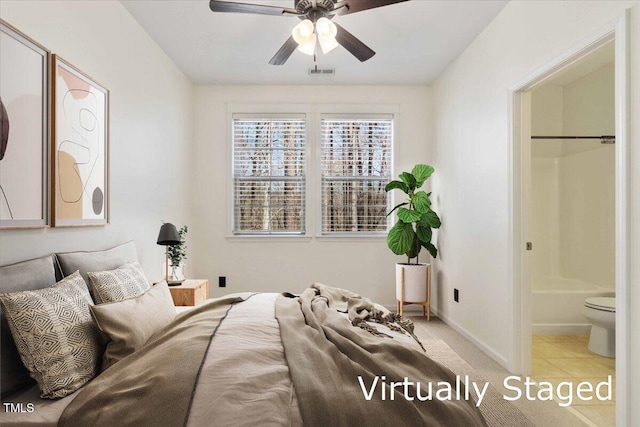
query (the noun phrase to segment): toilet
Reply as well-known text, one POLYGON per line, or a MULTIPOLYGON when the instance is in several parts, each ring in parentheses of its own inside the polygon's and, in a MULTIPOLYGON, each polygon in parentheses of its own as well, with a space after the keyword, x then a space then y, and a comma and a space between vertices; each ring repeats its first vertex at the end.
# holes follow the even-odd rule
POLYGON ((592 325, 588 348, 591 351, 602 356, 615 358, 615 297, 594 297, 586 299, 583 309, 583 314, 592 325))

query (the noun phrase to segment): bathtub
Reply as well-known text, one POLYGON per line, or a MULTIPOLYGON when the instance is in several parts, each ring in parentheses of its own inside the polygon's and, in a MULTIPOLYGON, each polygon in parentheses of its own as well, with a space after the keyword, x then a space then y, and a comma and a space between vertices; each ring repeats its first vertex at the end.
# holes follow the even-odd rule
POLYGON ((587 298, 605 296, 615 296, 615 292, 610 289, 600 287, 580 280, 560 277, 551 277, 543 279, 533 280, 531 305, 532 311, 532 332, 536 335, 560 335, 564 334, 575 335, 581 335, 588 334, 590 330, 590 325, 582 314, 582 308, 587 298))

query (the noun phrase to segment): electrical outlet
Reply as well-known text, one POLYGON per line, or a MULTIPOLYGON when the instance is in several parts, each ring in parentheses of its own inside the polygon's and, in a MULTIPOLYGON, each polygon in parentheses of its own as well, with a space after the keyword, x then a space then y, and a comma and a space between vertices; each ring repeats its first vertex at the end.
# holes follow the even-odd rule
POLYGON ((219 276, 219 287, 224 288, 222 287, 226 287, 226 277, 224 276, 219 276))
POLYGON ((454 300, 455 302, 459 302, 459 290, 454 288, 454 300))

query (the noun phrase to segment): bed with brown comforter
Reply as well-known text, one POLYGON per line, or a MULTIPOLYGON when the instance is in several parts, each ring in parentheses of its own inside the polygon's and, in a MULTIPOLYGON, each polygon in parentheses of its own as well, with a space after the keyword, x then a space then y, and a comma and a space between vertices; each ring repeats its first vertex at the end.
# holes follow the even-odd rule
POLYGON ((237 294, 215 299, 177 316, 171 324, 154 335, 144 347, 107 369, 79 391, 60 418, 58 426, 234 426, 238 425, 377 426, 401 425, 456 426, 484 426, 485 422, 473 400, 416 399, 416 384, 427 385, 456 381, 453 373, 427 357, 412 333, 412 327, 382 308, 351 292, 316 284, 298 296, 271 294, 237 294))

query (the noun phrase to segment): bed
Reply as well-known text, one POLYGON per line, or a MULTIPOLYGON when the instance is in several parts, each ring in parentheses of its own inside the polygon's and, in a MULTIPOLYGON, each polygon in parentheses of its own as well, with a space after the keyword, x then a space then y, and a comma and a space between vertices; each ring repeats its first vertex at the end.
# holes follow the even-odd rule
MULTIPOLYGON (((113 282, 135 281, 136 250, 133 241, 104 251, 57 254, 0 268, 2 318, 1 377, 3 404, 0 425, 118 426, 301 425, 315 426, 396 425, 486 426, 473 398, 449 399, 435 393, 438 387, 455 384, 455 374, 427 357, 410 323, 355 293, 317 283, 298 295, 269 293, 239 293, 212 299, 194 308, 176 314, 165 282, 142 290, 139 283, 114 293, 113 282), (58 311, 64 319, 77 319, 80 308, 67 308, 58 295, 87 302, 91 317, 58 342, 45 341, 46 357, 54 357, 59 348, 74 354, 71 364, 83 365, 85 371, 64 376, 57 370, 47 377, 38 366, 42 358, 24 357, 30 344, 19 329, 28 322, 15 313, 38 312, 38 308, 30 308, 34 298, 39 301, 53 292, 58 311), (90 335, 88 347, 84 335, 90 335), (53 376, 53 385, 46 383, 53 376)), ((48 325, 51 320, 43 316, 36 324, 48 325)), ((54 365, 64 365, 56 359, 54 365)))

